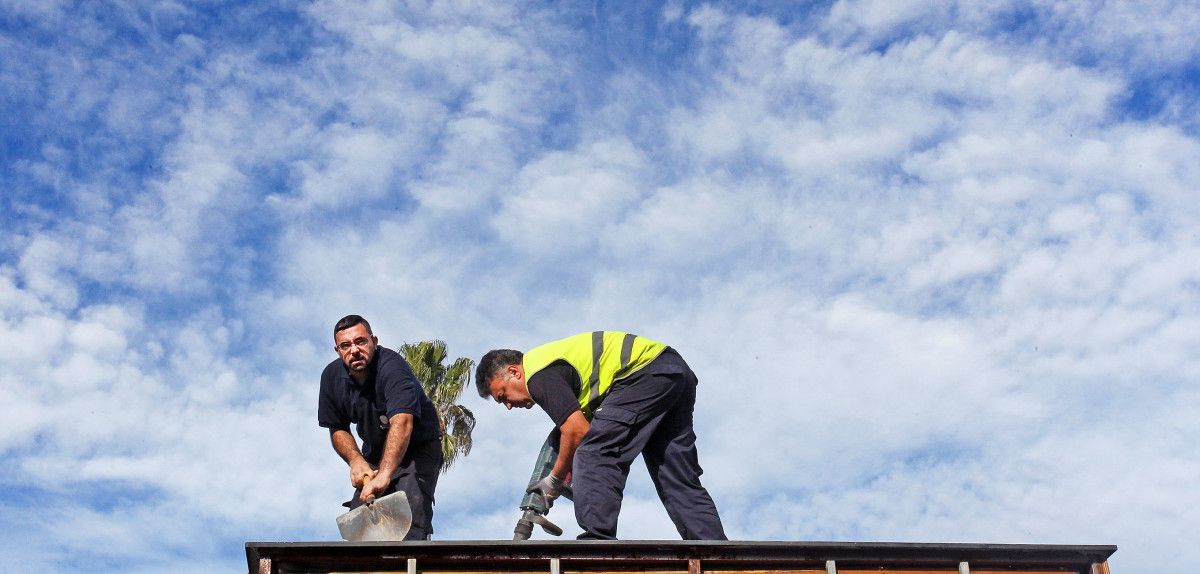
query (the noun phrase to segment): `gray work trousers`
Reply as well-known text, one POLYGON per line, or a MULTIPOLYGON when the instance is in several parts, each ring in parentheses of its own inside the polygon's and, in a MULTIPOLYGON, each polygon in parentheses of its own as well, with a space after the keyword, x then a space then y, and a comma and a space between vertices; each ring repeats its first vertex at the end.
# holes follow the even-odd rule
POLYGON ((693 417, 697 380, 692 371, 684 366, 684 372, 635 375, 610 390, 596 410, 590 427, 575 454, 573 466, 573 499, 577 520, 583 531, 578 539, 615 539, 623 492, 632 461, 641 453, 660 499, 682 538, 689 540, 727 540, 715 504, 699 479, 703 471, 699 464, 693 427, 693 417))

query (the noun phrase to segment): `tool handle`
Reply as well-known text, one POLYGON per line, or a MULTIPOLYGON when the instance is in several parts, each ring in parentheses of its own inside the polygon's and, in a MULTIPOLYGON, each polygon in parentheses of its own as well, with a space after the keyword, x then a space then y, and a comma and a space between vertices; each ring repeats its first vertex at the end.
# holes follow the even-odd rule
POLYGON ((554 536, 561 536, 563 533, 562 529, 534 509, 527 509, 518 521, 514 531, 514 536, 513 540, 527 540, 531 537, 534 524, 540 525, 545 532, 554 536))
MULTIPOLYGON (((533 487, 546 476, 550 475, 558 456, 558 452, 560 433, 559 429, 554 428, 547 437, 539 452, 527 486, 526 493, 521 502, 519 507, 523 509, 533 508, 543 515, 548 513, 550 506, 539 491, 530 492, 529 488, 533 487)), ((573 501, 572 481, 569 475, 564 481, 560 496, 573 501)))
POLYGON ((552 522, 548 520, 545 516, 536 513, 531 519, 532 522, 541 526, 545 532, 554 536, 561 536, 563 532, 562 529, 552 522))
MULTIPOLYGON (((373 479, 376 473, 362 473, 361 478, 362 476, 361 484, 359 487, 359 494, 367 485, 367 483, 373 479)), ((375 500, 375 495, 371 495, 364 503, 368 506, 372 505, 375 500)))

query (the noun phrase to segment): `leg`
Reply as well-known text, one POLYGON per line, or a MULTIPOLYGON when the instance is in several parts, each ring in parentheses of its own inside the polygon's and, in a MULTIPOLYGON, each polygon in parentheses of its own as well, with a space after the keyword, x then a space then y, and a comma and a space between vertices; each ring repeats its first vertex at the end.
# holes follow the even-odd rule
POLYGON ((643 454, 650 476, 669 516, 684 540, 727 540, 714 503, 699 478, 703 471, 699 464, 693 422, 696 382, 695 375, 689 372, 679 375, 683 391, 680 399, 659 425, 645 447, 643 454))
POLYGON ((575 454, 572 476, 575 510, 578 522, 583 531, 579 539, 615 539, 619 512, 622 502, 624 488, 632 461, 639 455, 662 418, 679 398, 681 388, 670 376, 650 375, 626 382, 611 391, 597 409, 589 429, 575 454))
POLYGON ((409 449, 393 477, 393 481, 389 491, 401 490, 405 492, 412 510, 412 526, 404 540, 429 540, 433 533, 432 519, 433 515, 434 494, 443 457, 439 440, 431 440, 409 445, 409 449))

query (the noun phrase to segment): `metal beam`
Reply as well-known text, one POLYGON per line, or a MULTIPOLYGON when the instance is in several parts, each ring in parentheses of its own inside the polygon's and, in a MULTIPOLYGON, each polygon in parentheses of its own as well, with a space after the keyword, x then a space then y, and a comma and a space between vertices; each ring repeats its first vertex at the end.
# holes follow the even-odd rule
POLYGON ((427 571, 459 567, 497 566, 499 570, 546 570, 548 560, 557 559, 570 563, 569 569, 596 570, 598 566, 611 565, 623 570, 638 565, 682 570, 691 567, 693 560, 711 570, 793 567, 818 568, 830 561, 843 568, 892 566, 953 568, 966 561, 974 568, 1032 566, 1091 574, 1108 574, 1105 562, 1115 550, 1116 546, 1082 545, 923 544, 916 543, 822 542, 674 541, 483 541, 338 542, 246 543, 248 572, 257 572, 263 558, 278 571, 332 570, 342 565, 351 570, 402 570, 407 560, 420 560, 427 571))

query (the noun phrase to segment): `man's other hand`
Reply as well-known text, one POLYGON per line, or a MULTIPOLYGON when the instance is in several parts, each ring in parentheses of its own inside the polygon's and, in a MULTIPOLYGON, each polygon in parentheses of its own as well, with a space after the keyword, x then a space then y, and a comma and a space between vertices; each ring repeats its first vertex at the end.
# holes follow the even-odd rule
POLYGON ((380 474, 376 472, 371 479, 364 483, 360 496, 360 500, 365 503, 372 497, 377 495, 385 491, 389 485, 391 477, 380 474))
POLYGON ((361 487, 368 480, 372 478, 376 475, 377 471, 373 469, 365 460, 360 460, 350 465, 350 479, 352 487, 357 488, 361 487))
POLYGON ((545 499, 547 506, 551 506, 554 500, 560 496, 564 484, 563 480, 559 479, 552 474, 548 475, 527 489, 526 493, 540 492, 545 499))

